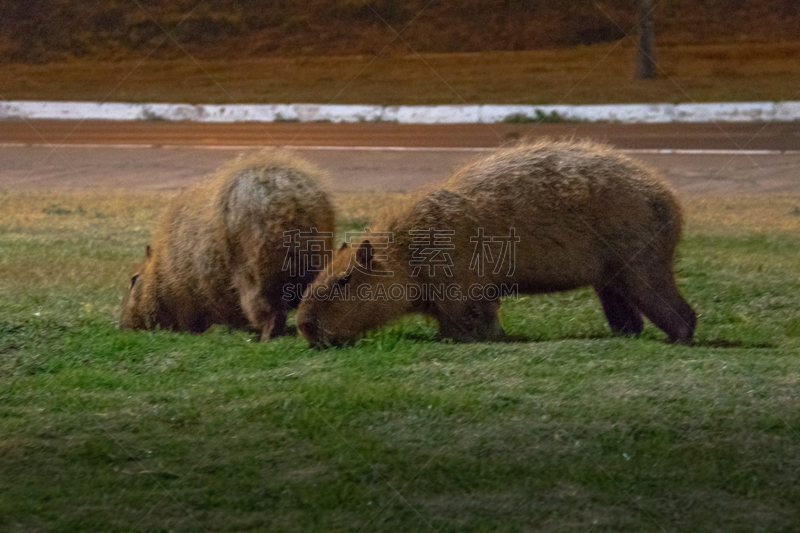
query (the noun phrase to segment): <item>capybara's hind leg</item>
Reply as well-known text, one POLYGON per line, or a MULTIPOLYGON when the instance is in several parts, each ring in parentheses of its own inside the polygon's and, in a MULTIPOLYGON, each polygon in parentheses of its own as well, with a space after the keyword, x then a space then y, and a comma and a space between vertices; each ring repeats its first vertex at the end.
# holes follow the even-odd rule
POLYGON ((696 325, 696 314, 680 293, 671 272, 657 276, 631 275, 630 288, 628 294, 637 308, 658 327, 667 334, 670 342, 691 345, 696 325))
POLYGON ((605 314, 613 333, 617 335, 636 335, 641 333, 643 329, 643 323, 641 314, 627 299, 619 290, 609 286, 605 286, 596 290, 605 314))
POLYGON ((260 341, 266 341, 285 334, 286 329, 286 322, 287 308, 286 304, 279 295, 267 293, 257 287, 252 286, 240 287, 239 291, 242 310, 252 326, 261 332, 260 341))
POLYGON ((265 341, 284 335, 286 332, 286 309, 275 309, 263 324, 260 340, 265 341))

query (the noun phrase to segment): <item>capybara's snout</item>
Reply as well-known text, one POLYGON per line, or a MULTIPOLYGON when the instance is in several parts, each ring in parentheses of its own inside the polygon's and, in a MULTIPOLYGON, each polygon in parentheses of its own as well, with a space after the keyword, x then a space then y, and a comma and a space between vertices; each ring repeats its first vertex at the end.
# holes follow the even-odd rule
POLYGON ((309 343, 309 348, 316 349, 335 348, 354 345, 357 338, 335 338, 327 334, 317 318, 313 317, 304 317, 298 320, 298 330, 309 343))
POLYGON ((302 335, 309 343, 310 347, 316 347, 320 344, 321 340, 319 337, 320 328, 317 320, 312 318, 302 320, 298 324, 298 329, 302 335))

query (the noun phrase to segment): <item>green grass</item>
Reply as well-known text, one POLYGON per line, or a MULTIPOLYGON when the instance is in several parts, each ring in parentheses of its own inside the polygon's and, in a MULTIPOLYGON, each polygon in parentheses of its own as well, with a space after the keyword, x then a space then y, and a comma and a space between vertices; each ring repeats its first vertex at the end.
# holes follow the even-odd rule
MULTIPOLYGON (((218 327, 203 335, 116 331, 116 315, 130 267, 138 260, 164 196, 13 194, 0 197, 0 530, 7 531, 622 531, 790 531, 800 523, 800 409, 799 233, 783 220, 758 231, 730 224, 734 212, 748 217, 746 197, 733 203, 703 199, 689 208, 688 233, 680 248, 679 282, 700 315, 696 347, 666 346, 663 334, 649 323, 640 339, 611 338, 595 297, 589 291, 521 298, 503 304, 502 321, 515 343, 456 345, 437 341, 435 323, 413 316, 368 335, 353 348, 315 351, 295 336, 260 345, 253 336, 218 327), (710 225, 716 205, 725 224, 710 225)), ((776 200, 752 199, 751 205, 792 215, 776 200)), ((345 211, 341 228, 358 226, 365 218, 345 211)))

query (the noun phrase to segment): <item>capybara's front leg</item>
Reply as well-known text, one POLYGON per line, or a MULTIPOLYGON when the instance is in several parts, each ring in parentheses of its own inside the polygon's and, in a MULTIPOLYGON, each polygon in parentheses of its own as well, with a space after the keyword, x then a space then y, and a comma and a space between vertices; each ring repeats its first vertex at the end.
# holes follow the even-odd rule
POLYGON ((210 317, 211 313, 215 311, 213 307, 209 309, 205 309, 196 305, 192 302, 182 302, 178 308, 176 314, 176 326, 179 331, 187 331, 193 334, 200 334, 206 331, 210 327, 213 322, 210 317))
POLYGON ((499 303, 490 301, 470 301, 468 302, 458 302, 450 305, 444 304, 437 306, 435 316, 439 323, 439 330, 441 338, 449 338, 456 342, 486 342, 499 341, 505 338, 505 333, 500 323, 498 315, 499 303))

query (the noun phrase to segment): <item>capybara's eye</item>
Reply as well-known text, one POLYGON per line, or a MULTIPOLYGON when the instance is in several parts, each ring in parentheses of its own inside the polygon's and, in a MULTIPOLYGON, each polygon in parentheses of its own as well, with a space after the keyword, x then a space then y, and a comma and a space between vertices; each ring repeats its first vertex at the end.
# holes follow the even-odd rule
POLYGON ((337 281, 337 285, 342 286, 347 284, 350 280, 352 274, 352 270, 344 275, 338 280, 337 281))
POLYGON ((131 281, 131 288, 133 287, 140 275, 138 274, 136 274, 132 276, 131 281))

